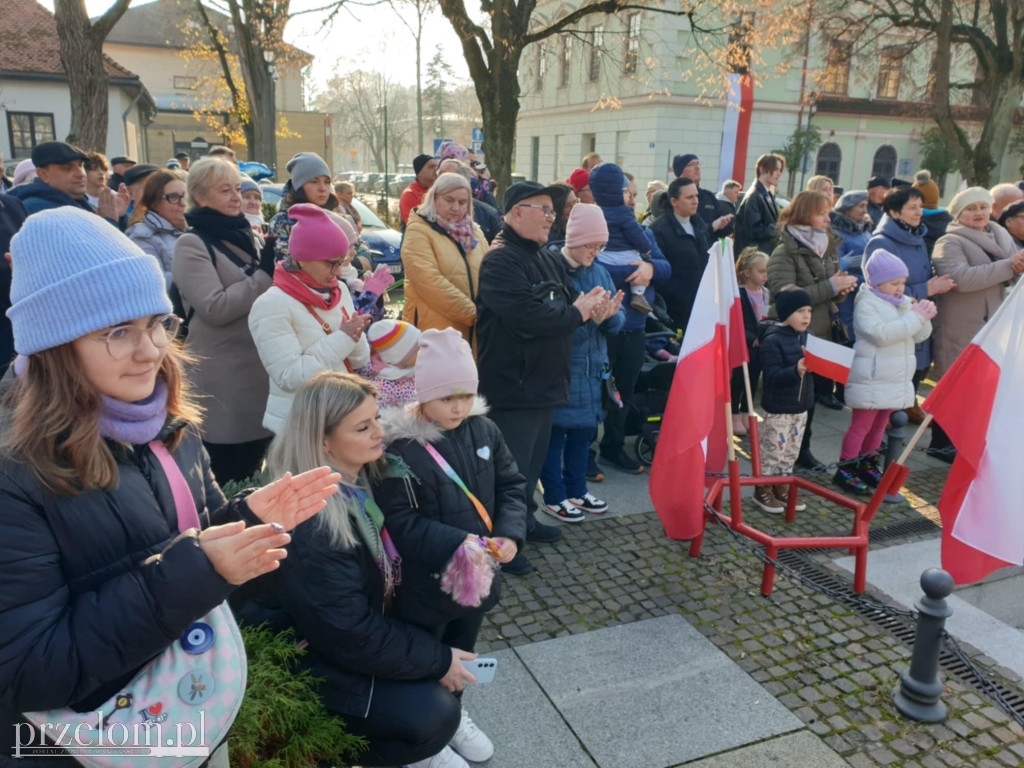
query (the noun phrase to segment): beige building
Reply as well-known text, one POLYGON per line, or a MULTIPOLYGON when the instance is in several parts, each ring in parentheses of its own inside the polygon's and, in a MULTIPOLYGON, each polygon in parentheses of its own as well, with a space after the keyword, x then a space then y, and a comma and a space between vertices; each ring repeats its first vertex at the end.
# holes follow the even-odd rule
MULTIPOLYGON (((188 0, 157 0, 143 5, 133 5, 113 28, 104 45, 104 52, 138 74, 152 96, 156 109, 151 121, 145 128, 146 161, 161 165, 180 151, 188 152, 194 159, 207 153, 210 147, 229 143, 226 136, 209 123, 219 121, 226 125, 231 106, 219 63, 211 60, 187 59, 184 53, 191 48, 190 36, 203 33, 202 23, 194 4, 188 0), (206 114, 197 116, 197 110, 205 110, 206 114)), ((305 110, 302 70, 311 60, 310 54, 290 47, 287 62, 275 62, 278 74, 274 96, 279 118, 295 136, 277 139, 278 180, 284 180, 283 170, 288 159, 298 151, 314 151, 331 163, 329 116, 305 110)), ((229 17, 208 8, 207 13, 230 41, 233 36, 233 26, 229 17)), ((248 157, 245 146, 232 146, 241 160, 248 157)))

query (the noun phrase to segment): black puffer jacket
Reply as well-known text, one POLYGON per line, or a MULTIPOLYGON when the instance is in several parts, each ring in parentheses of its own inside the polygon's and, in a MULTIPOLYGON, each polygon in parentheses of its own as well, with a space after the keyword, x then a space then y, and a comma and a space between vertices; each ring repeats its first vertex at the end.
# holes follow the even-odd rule
POLYGON ((685 330, 689 320, 702 276, 709 258, 708 253, 710 246, 710 227, 698 216, 691 216, 690 222, 694 230, 693 236, 686 232, 676 216, 670 213, 659 218, 650 228, 671 267, 671 279, 658 290, 665 300, 668 313, 675 322, 675 327, 685 330))
POLYGON ((812 376, 805 374, 801 389, 801 377, 797 370, 797 362, 804 357, 803 347, 807 340, 807 332, 799 333, 789 326, 777 324, 770 326, 765 330, 761 340, 759 358, 764 379, 762 406, 767 413, 780 414, 792 414, 805 412, 812 407, 814 400, 814 384, 812 376))
MULTIPOLYGON (((263 610, 249 605, 243 615, 250 622, 269 620, 276 629, 292 627, 309 645, 302 663, 321 679, 320 696, 328 710, 343 715, 367 717, 376 677, 397 680, 441 680, 451 664, 451 651, 428 632, 385 615, 388 608, 382 574, 370 551, 361 544, 343 549, 332 545, 317 516, 299 525, 293 532, 288 556, 273 577, 275 595, 261 600, 263 610)), ((359 497, 350 493, 350 500, 359 497)))
POLYGON ((568 403, 572 341, 575 329, 583 323, 582 315, 572 304, 576 296, 563 259, 541 248, 539 244, 520 236, 506 225, 495 239, 481 264, 477 302, 478 310, 479 357, 478 363, 481 392, 494 409, 552 408, 568 403))
MULTIPOLYGON (((233 589, 215 570, 193 536, 177 540, 177 517, 170 487, 157 458, 147 446, 131 446, 110 442, 120 473, 115 491, 88 491, 75 497, 57 496, 43 489, 27 467, 9 458, 0 458, 0 727, 0 750, 6 756, 20 712, 68 707, 87 712, 113 695, 147 663, 180 638, 191 624, 224 600, 233 589), (149 556, 164 552, 157 562, 143 563, 149 556)), ((226 501, 209 469, 209 461, 196 431, 190 426, 173 456, 188 481, 204 527, 251 515, 241 500, 226 501)))
POLYGON ((401 458, 412 472, 413 478, 387 478, 375 488, 374 496, 385 515, 387 527, 402 557, 402 584, 397 590, 395 609, 397 617, 430 629, 461 616, 488 610, 499 601, 500 583, 497 575, 490 594, 478 608, 460 606, 440 589, 440 576, 467 534, 511 538, 521 547, 526 531, 525 482, 497 426, 485 416, 488 407, 479 396, 469 417, 454 430, 445 431, 417 416, 411 409, 391 409, 383 417, 388 452, 401 458), (427 441, 439 452, 487 510, 493 524, 492 533, 464 492, 444 473, 424 447, 427 441))

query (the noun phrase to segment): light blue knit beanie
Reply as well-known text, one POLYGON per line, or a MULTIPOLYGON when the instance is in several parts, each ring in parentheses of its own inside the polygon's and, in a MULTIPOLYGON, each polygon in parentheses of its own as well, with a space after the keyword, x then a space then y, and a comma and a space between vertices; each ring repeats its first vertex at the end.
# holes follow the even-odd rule
POLYGON ((148 255, 116 228, 99 216, 74 206, 66 206, 34 213, 11 240, 10 250, 12 261, 11 306, 6 313, 12 324, 16 351, 22 355, 29 355, 67 343, 92 332, 140 318, 172 312, 163 274, 155 258, 148 255))

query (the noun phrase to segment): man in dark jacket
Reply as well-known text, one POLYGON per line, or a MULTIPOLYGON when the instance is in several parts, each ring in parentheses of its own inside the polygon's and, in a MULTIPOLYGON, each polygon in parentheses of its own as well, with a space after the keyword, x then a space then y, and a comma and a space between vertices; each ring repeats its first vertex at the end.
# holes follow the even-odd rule
MULTIPOLYGON (((554 408, 568 403, 573 333, 611 299, 609 293, 599 286, 586 295, 576 296, 562 259, 542 249, 564 194, 560 187, 545 187, 535 182, 519 182, 505 191, 505 222, 482 263, 479 276, 478 313, 480 391, 491 405, 491 419, 498 424, 527 484, 527 540, 545 542, 557 540, 561 535, 559 528, 537 523, 535 492, 548 445, 554 408)), ((526 573, 532 568, 522 553, 503 568, 512 573, 526 573)))
POLYGON ((109 188, 115 191, 119 190, 121 184, 125 183, 124 175, 127 170, 136 165, 136 161, 126 156, 116 156, 110 160, 112 173, 108 181, 109 188))
POLYGON ((689 178, 697 185, 699 202, 698 215, 707 224, 709 229, 716 237, 725 237, 733 234, 733 212, 724 208, 717 198, 714 192, 700 187, 701 175, 701 166, 698 156, 694 154, 683 154, 674 156, 672 169, 677 178, 689 178))
POLYGON ((785 159, 777 154, 765 154, 758 158, 755 168, 757 178, 744 195, 738 206, 735 221, 735 252, 739 253, 745 248, 752 245, 770 255, 774 249, 776 238, 776 224, 778 220, 779 210, 771 190, 777 185, 785 166, 785 159))
POLYGON ((886 178, 879 176, 874 176, 867 182, 868 200, 868 213, 872 222, 872 229, 878 226, 884 213, 882 203, 886 195, 890 190, 890 182, 886 178))
MULTIPOLYGON (((0 378, 2 378, 14 356, 14 347, 12 325, 5 312, 11 307, 10 294, 12 271, 8 261, 5 257, 0 264, 0 378)), ((27 217, 27 213, 20 200, 9 195, 0 194, 0 254, 7 254, 10 249, 10 241, 27 217)))

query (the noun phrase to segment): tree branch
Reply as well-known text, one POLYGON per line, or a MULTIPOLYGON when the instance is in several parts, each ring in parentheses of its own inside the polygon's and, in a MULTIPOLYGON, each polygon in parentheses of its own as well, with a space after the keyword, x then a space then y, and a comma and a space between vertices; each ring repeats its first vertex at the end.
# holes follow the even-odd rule
POLYGON ((687 16, 696 31, 692 9, 683 9, 676 11, 651 7, 647 5, 634 3, 625 3, 620 0, 598 0, 600 1, 584 5, 545 27, 525 35, 523 39, 524 44, 534 43, 563 31, 568 27, 588 16, 595 14, 601 14, 612 15, 630 10, 637 10, 675 16, 687 16))
POLYGON ((114 26, 128 9, 132 0, 118 0, 110 8, 91 25, 91 34, 99 41, 104 41, 114 26))

